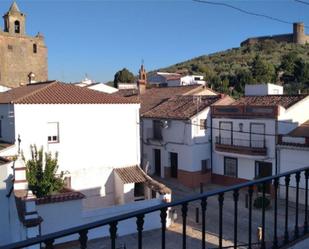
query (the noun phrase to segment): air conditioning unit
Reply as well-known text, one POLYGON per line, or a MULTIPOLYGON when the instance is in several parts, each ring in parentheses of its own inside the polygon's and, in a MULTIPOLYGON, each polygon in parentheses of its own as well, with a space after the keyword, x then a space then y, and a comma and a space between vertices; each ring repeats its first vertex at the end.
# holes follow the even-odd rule
POLYGON ((167 128, 169 127, 169 121, 168 120, 165 120, 161 121, 161 123, 162 127, 166 129, 167 128))

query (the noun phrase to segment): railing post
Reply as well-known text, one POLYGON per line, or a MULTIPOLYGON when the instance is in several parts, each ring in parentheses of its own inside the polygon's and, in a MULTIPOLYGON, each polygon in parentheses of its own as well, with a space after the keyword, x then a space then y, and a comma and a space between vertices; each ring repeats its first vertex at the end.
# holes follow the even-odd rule
POLYGON ((254 186, 250 185, 248 191, 248 195, 249 199, 248 202, 249 216, 248 233, 248 249, 251 249, 252 247, 252 201, 253 191, 253 187, 254 186))
POLYGON ((167 209, 168 208, 163 208, 160 210, 161 226, 162 226, 161 231, 161 248, 164 249, 165 249, 165 239, 166 225, 167 209))
POLYGON ((207 202, 207 198, 203 197, 205 198, 202 198, 201 204, 202 218, 202 249, 206 249, 206 236, 205 232, 206 228, 206 214, 207 202))
POLYGON ((284 238, 284 242, 286 245, 289 241, 289 237, 288 224, 288 210, 289 194, 289 187, 290 179, 290 175, 287 175, 285 178, 286 189, 285 202, 285 227, 284 238))
POLYGON ((266 182, 263 182, 262 187, 262 234, 261 238, 262 236, 261 245, 261 249, 265 249, 265 220, 265 211, 266 205, 265 201, 266 195, 265 197, 266 191, 266 182))
POLYGON ((274 228, 273 245, 272 249, 276 249, 278 248, 278 244, 277 229, 277 214, 278 196, 279 179, 280 178, 275 178, 274 181, 274 213, 274 228))
POLYGON ((186 249, 186 220, 188 208, 188 203, 183 203, 182 206, 182 210, 181 208, 182 213, 183 223, 183 231, 182 238, 183 236, 182 242, 183 240, 182 247, 184 249, 186 249))
POLYGON ((296 208, 295 221, 294 238, 297 239, 299 235, 298 218, 299 220, 299 190, 300 176, 300 172, 297 172, 295 176, 296 184, 296 208))
POLYGON ((224 197, 224 193, 220 193, 218 197, 219 207, 219 248, 222 249, 223 230, 223 209, 224 197))
POLYGON ((55 239, 51 239, 49 240, 48 240, 44 242, 46 246, 45 245, 45 249, 54 249, 54 244, 53 246, 54 240, 55 239))
POLYGON ((84 230, 80 232, 79 231, 79 236, 80 248, 82 249, 86 249, 87 247, 88 235, 87 237, 88 231, 89 230, 84 230))
POLYGON ((304 174, 305 174, 305 210, 304 227, 304 233, 305 235, 308 231, 308 184, 309 174, 309 170, 306 170, 304 174))
POLYGON ((116 249, 116 245, 117 229, 117 223, 119 222, 115 221, 117 222, 113 222, 109 224, 110 226, 110 231, 111 245, 111 249, 116 249))
POLYGON ((235 189, 233 193, 234 207, 234 249, 237 249, 237 237, 238 233, 237 235, 238 225, 238 203, 239 195, 239 191, 237 188, 236 191, 235 189))
POLYGON ((142 234, 144 222, 144 214, 140 214, 142 215, 138 215, 137 218, 136 225, 137 223, 138 239, 138 249, 142 249, 142 234))

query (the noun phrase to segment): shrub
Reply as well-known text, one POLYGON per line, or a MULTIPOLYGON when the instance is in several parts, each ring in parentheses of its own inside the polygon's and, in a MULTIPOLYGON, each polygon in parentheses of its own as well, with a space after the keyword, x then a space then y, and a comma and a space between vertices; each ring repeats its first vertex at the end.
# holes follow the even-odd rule
POLYGON ((265 209, 270 207, 270 200, 266 197, 263 198, 262 196, 258 197, 254 200, 253 206, 254 204, 254 207, 259 209, 263 208, 263 203, 265 208, 265 209))
POLYGON ((26 174, 27 180, 29 184, 29 189, 32 190, 35 195, 40 198, 62 190, 64 186, 63 176, 62 172, 59 177, 56 174, 58 169, 58 165, 57 152, 53 158, 51 153, 43 153, 43 149, 42 147, 38 150, 36 146, 34 145, 30 146, 31 152, 31 160, 26 161, 26 174), (42 159, 44 154, 44 160, 42 159))

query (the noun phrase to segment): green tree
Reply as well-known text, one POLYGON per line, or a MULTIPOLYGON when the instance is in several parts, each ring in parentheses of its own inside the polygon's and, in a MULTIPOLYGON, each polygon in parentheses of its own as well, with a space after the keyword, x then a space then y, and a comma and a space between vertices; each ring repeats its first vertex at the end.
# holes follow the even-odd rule
POLYGON ((284 74, 287 76, 294 76, 295 67, 297 62, 299 59, 296 53, 295 52, 291 52, 282 56, 281 63, 279 67, 280 70, 284 71, 284 74))
POLYGON ((308 85, 309 81, 309 63, 304 62, 304 61, 300 59, 295 63, 295 68, 294 73, 295 79, 298 81, 296 82, 304 83, 308 85))
POLYGON ((252 84, 253 80, 253 79, 252 75, 250 71, 243 69, 241 69, 237 71, 236 74, 237 83, 235 85, 235 90, 240 93, 243 93, 246 84, 252 84))
POLYGON ((124 69, 118 71, 114 76, 114 87, 117 88, 118 88, 118 83, 134 83, 135 81, 135 77, 132 72, 125 68, 122 68, 124 69))
POLYGON ((253 60, 253 61, 251 64, 251 72, 255 83, 264 83, 273 82, 275 78, 275 68, 273 64, 269 63, 261 58, 258 54, 253 60))
POLYGON ((31 159, 26 162, 26 174, 27 180, 29 184, 29 189, 33 191, 33 192, 37 197, 41 197, 46 196, 58 191, 62 190, 64 186, 63 175, 61 172, 60 176, 56 176, 58 168, 58 156, 56 152, 54 159, 50 153, 43 153, 43 149, 42 147, 38 150, 36 146, 34 145, 30 146, 31 152, 31 159), (43 154, 45 158, 43 160, 43 154))

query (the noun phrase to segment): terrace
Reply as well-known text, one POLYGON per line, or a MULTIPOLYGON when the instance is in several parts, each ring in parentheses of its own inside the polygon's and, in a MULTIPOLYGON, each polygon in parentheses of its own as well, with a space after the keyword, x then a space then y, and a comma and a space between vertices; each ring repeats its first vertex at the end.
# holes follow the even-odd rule
POLYGON ((203 193, 192 193, 185 195, 182 187, 174 188, 176 200, 170 203, 165 203, 137 211, 106 219, 50 234, 5 246, 0 248, 21 248, 42 243, 47 249, 54 248, 109 248, 113 249, 120 248, 136 248, 140 249, 169 248, 252 248, 281 248, 304 238, 308 235, 308 189, 309 167, 277 175, 264 178, 224 188, 212 188, 203 193), (156 211, 160 211, 161 229, 152 231, 143 232, 144 219, 145 215, 156 211), (117 228, 119 223, 132 218, 136 218, 136 234, 117 238, 117 228), (88 242, 88 233, 93 229, 104 226, 109 229, 110 237, 99 240, 88 242), (71 247, 55 245, 58 239, 69 235, 77 235, 77 240, 71 247), (271 198, 271 205, 268 209, 264 204, 259 210, 253 207, 254 198, 257 196, 271 198), (167 212, 170 208, 174 209, 178 214, 170 228, 166 228, 167 212), (271 195, 267 194, 268 185, 272 187, 271 195), (259 233, 259 239, 257 235, 257 229, 259 233))

